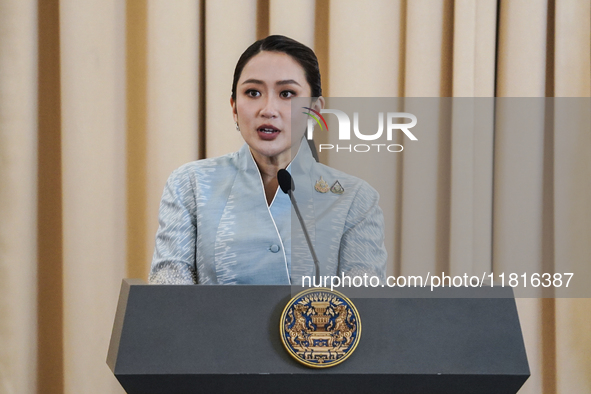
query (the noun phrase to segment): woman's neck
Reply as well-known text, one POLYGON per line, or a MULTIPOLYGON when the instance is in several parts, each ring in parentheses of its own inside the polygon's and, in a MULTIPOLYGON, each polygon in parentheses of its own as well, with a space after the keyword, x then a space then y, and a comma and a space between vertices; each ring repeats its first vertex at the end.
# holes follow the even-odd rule
POLYGON ((268 157, 256 154, 256 152, 251 152, 259 170, 264 187, 267 204, 271 204, 276 193, 278 187, 277 172, 281 169, 285 169, 291 161, 291 155, 289 150, 286 155, 275 157, 268 157))

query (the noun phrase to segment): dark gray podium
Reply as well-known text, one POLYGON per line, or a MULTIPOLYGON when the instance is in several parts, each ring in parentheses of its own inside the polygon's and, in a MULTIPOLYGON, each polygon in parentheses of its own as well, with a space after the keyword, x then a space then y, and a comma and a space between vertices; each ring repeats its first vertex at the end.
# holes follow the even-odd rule
POLYGON ((332 368, 316 369, 305 367, 292 359, 284 349, 279 336, 279 321, 282 310, 291 297, 289 286, 162 286, 148 285, 138 280, 123 280, 107 361, 109 366, 127 393, 311 393, 416 393, 491 394, 516 393, 530 375, 514 299, 508 298, 351 298, 361 315, 362 335, 357 349, 346 361, 332 368))

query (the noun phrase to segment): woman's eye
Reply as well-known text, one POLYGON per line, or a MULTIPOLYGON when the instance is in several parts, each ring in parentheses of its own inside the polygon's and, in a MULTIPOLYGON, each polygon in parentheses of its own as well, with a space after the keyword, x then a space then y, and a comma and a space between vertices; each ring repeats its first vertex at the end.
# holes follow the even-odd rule
POLYGON ((296 95, 294 91, 282 91, 280 94, 281 97, 284 98, 290 98, 296 95))
POLYGON ((250 89, 245 92, 247 96, 252 97, 258 97, 260 96, 260 92, 256 90, 252 89, 250 89))

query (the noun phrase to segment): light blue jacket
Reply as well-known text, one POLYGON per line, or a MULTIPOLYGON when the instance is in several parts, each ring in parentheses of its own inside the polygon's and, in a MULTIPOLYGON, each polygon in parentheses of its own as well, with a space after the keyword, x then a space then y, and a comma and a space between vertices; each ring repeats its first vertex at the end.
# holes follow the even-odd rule
MULTIPOLYGON (((259 170, 246 143, 238 152, 215 158, 191 162, 174 171, 168 179, 161 201, 155 249, 149 279, 149 283, 188 284, 299 284, 303 275, 313 276, 315 271, 312 257, 288 197, 279 189, 269 207, 267 203, 259 170)), ((294 194, 305 221, 319 260, 321 275, 375 275, 383 279, 385 275, 386 251, 384 246, 383 215, 378 205, 379 194, 364 181, 316 162, 313 158, 307 144, 303 143, 288 169, 294 178, 295 188, 294 194), (321 176, 330 186, 338 180, 344 190, 343 194, 317 192, 314 187, 321 176)))

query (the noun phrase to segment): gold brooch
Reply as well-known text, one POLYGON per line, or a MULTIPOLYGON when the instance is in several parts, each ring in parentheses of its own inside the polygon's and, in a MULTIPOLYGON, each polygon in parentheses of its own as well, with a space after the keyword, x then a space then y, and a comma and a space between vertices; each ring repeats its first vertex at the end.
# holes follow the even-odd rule
POLYGON ((316 182, 315 186, 315 190, 321 193, 325 193, 329 191, 329 186, 327 182, 323 180, 322 175, 319 180, 316 182))
POLYGON ((334 366, 342 362, 350 356, 357 346, 361 333, 361 323, 358 311, 350 300, 341 293, 323 288, 313 288, 301 292, 291 299, 283 311, 280 322, 280 329, 281 339, 289 354, 302 364, 312 367, 321 368, 334 366))

